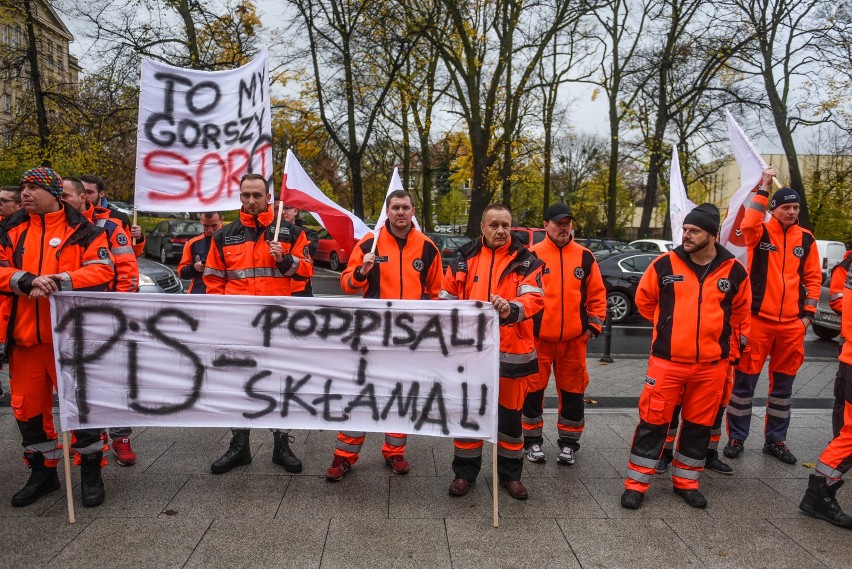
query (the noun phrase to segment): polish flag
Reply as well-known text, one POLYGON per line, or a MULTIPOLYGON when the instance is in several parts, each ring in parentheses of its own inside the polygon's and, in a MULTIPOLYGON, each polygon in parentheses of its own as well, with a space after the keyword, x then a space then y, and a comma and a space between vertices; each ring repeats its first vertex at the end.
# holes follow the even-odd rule
POLYGON ((726 216, 722 224, 720 234, 720 244, 726 247, 739 260, 748 268, 748 252, 740 229, 740 225, 755 193, 763 172, 767 165, 729 111, 725 110, 728 131, 734 157, 741 171, 741 182, 740 187, 732 197, 728 205, 726 216))
MULTIPOLYGON (((398 172, 398 168, 395 167, 393 172, 387 192, 382 206, 381 213, 375 225, 375 235, 378 236, 378 234, 385 226, 387 219, 387 210, 386 206, 387 198, 393 191, 400 190, 405 190, 398 172)), ((418 230, 421 230, 415 215, 412 219, 413 226, 418 230)))
POLYGON ((353 250, 358 240, 370 231, 364 222, 352 213, 344 209, 329 198, 315 185, 291 151, 287 150, 285 166, 280 198, 284 203, 309 212, 345 250, 349 251, 353 250))
POLYGON ((678 248, 682 243, 683 223, 685 216, 697 206, 688 199, 685 187, 681 175, 678 152, 676 146, 672 147, 672 159, 670 169, 670 187, 669 206, 672 236, 673 245, 678 248))

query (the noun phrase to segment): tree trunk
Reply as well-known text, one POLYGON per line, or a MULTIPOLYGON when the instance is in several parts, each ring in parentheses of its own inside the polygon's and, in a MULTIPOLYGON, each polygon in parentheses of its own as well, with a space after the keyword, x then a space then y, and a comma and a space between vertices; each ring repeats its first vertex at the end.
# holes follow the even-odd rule
POLYGON ((38 59, 38 41, 35 34, 35 17, 31 0, 24 0, 24 8, 26 19, 27 41, 27 56, 35 100, 37 124, 39 139, 39 145, 42 160, 49 160, 50 133, 45 102, 45 96, 42 86, 42 81, 38 59))
POLYGON ((192 16, 192 9, 189 0, 180 0, 174 4, 177 11, 183 20, 184 30, 186 34, 186 44, 189 52, 190 66, 193 69, 199 69, 201 65, 201 61, 195 26, 192 16))
POLYGON ((421 170, 422 204, 422 214, 421 223, 425 231, 431 231, 433 228, 432 215, 432 193, 433 189, 431 165, 431 150, 429 144, 429 140, 428 135, 420 137, 421 170))
MULTIPOLYGON (((609 238, 615 238, 615 228, 617 212, 617 180, 619 157, 619 120, 617 106, 617 101, 611 96, 609 102, 610 146, 607 198, 607 213, 606 236, 609 238)), ((587 237, 594 237, 590 235, 587 237)))

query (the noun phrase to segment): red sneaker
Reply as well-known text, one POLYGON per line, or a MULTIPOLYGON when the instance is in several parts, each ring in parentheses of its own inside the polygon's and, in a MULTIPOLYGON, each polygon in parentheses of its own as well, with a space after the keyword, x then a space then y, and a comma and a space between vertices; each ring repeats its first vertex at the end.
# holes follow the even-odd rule
POLYGON ((391 467, 392 471, 396 474, 403 475, 407 474, 410 470, 410 465, 404 457, 400 455, 392 455, 386 459, 386 463, 391 467))
POLYGON ((137 460, 137 456, 131 446, 129 438, 125 437, 125 438, 116 439, 112 441, 112 446, 113 454, 115 455, 117 463, 124 466, 129 466, 135 464, 137 460))
POLYGON ((335 456, 331 465, 326 472, 326 478, 330 481, 339 481, 346 475, 351 468, 349 461, 344 458, 339 456, 335 456))

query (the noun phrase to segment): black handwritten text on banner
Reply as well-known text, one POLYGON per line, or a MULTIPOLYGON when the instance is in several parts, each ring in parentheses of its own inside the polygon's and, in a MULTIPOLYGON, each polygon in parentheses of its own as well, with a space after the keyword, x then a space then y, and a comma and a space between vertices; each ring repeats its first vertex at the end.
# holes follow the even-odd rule
POLYGON ((135 207, 142 211, 215 211, 239 208, 239 182, 244 173, 258 173, 265 177, 271 189, 272 166, 271 124, 267 54, 264 49, 251 63, 234 70, 209 72, 177 68, 147 59, 143 60, 138 124, 135 207))
POLYGON ((413 433, 495 440, 499 362, 498 322, 490 305, 477 302, 393 301, 359 299, 75 293, 63 293, 50 297, 63 429, 125 425, 152 426, 205 426, 291 428, 413 433))

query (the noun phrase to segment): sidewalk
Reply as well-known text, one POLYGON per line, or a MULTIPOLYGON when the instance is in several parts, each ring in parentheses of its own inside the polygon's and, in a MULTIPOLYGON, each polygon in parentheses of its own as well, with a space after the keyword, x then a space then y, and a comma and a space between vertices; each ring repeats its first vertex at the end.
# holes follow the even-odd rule
MULTIPOLYGON (((335 432, 296 431, 295 451, 305 463, 305 472, 292 476, 270 462, 272 435, 260 429, 252 432, 254 463, 220 476, 209 475, 209 464, 226 449, 230 434, 227 429, 137 429, 132 438, 140 459, 133 467, 119 467, 112 461, 105 471, 107 501, 95 509, 79 508, 79 487, 75 488, 77 524, 67 524, 64 488, 27 508, 11 508, 8 499, 28 478, 20 459, 20 439, 10 408, 0 407, 0 567, 289 567, 300 568, 403 567, 407 568, 548 567, 848 567, 852 558, 852 533, 802 515, 796 507, 805 489, 809 469, 831 436, 828 410, 794 410, 788 441, 800 463, 786 466, 760 452, 762 421, 756 418, 744 457, 734 462, 734 476, 705 472, 701 484, 710 504, 706 510, 691 509, 671 492, 667 475, 657 476, 640 511, 625 511, 619 505, 629 445, 637 419, 635 410, 590 407, 576 466, 556 465, 556 416, 551 410, 546 416, 546 465, 525 464, 524 477, 532 498, 517 503, 500 490, 501 528, 491 527, 490 445, 486 445, 483 475, 468 497, 451 499, 446 492, 451 479, 452 441, 412 435, 407 453, 413 468, 408 476, 393 476, 380 457, 381 434, 368 434, 362 458, 342 482, 327 483, 322 474, 330 462, 335 432)), ((644 360, 620 360, 605 367, 590 361, 592 398, 637 397, 644 379, 644 360)), ((794 396, 804 401, 830 399, 836 363, 810 363, 803 365, 794 396)), ((845 510, 852 511, 852 488, 842 488, 838 497, 845 510)), ((73 469, 74 484, 78 484, 79 469, 73 469)))

